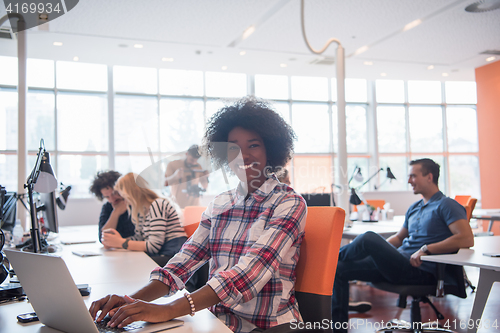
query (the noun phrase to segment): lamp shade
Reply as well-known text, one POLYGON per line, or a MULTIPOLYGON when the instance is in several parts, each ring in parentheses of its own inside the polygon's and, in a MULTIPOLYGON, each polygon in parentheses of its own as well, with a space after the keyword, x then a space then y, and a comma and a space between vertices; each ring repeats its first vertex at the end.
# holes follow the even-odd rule
POLYGON ((350 197, 349 202, 354 205, 358 205, 362 203, 362 202, 358 195, 357 194, 355 189, 353 188, 351 188, 351 193, 350 197))
POLYGON ((33 190, 40 193, 49 193, 53 191, 57 188, 58 183, 53 170, 50 164, 50 157, 48 152, 44 152, 42 157, 42 161, 40 167, 40 173, 36 182, 33 187, 33 190))
POLYGON ((63 191, 61 191, 59 196, 57 197, 56 202, 58 206, 61 210, 64 210, 72 187, 71 186, 67 186, 63 191))
POLYGON ((386 177, 390 179, 394 179, 395 180, 396 178, 390 169, 390 167, 387 167, 386 170, 387 172, 386 177))

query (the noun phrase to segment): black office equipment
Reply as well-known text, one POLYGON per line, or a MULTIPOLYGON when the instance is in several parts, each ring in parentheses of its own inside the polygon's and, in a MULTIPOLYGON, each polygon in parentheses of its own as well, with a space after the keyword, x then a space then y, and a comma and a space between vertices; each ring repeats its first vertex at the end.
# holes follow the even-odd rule
POLYGON ((308 207, 315 206, 331 206, 331 194, 329 193, 305 193, 300 195, 305 199, 308 207))

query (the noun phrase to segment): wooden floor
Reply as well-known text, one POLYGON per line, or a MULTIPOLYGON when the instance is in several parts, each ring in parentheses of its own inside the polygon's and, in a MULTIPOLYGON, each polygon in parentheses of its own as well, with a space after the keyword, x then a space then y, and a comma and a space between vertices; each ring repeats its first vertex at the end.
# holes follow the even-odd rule
MULTIPOLYGON (((410 321, 410 311, 411 297, 408 297, 406 309, 401 309, 397 307, 398 295, 378 290, 366 285, 351 285, 350 295, 353 301, 368 301, 372 303, 372 310, 363 314, 359 314, 355 312, 349 312, 350 325, 356 324, 354 329, 350 329, 349 332, 364 333, 373 333, 380 325, 382 321, 386 322, 395 318, 410 321)), ((445 319, 438 322, 443 325, 447 323, 447 319, 451 329, 456 332, 463 333, 467 332, 466 326, 469 319, 475 295, 468 287, 468 297, 464 300, 454 296, 446 296, 443 298, 434 298, 431 300, 440 312, 444 315, 445 319)), ((477 331, 483 333, 492 332, 500 332, 500 283, 494 283, 482 317, 482 322, 485 323, 489 320, 490 328, 481 328, 477 331), (497 328, 490 327, 496 321, 497 328)), ((436 321, 436 315, 430 305, 421 303, 421 312, 423 321, 436 321)), ((472 267, 465 267, 466 271, 473 284, 477 286, 479 273, 479 269, 472 267)))

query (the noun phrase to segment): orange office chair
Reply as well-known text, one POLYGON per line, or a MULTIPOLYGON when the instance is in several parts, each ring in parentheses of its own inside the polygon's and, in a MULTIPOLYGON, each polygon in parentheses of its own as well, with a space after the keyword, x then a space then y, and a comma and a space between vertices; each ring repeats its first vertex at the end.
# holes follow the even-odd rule
POLYGON ((470 198, 466 206, 465 206, 467 214, 468 221, 470 222, 474 208, 475 208, 477 201, 477 199, 475 198, 470 198))
MULTIPOLYGON (((366 202, 371 206, 375 206, 373 207, 383 209, 386 202, 384 201, 386 200, 366 200, 366 202)), ((354 206, 354 210, 352 211, 356 212, 357 210, 357 206, 354 206)), ((360 205, 364 205, 363 201, 360 205)))
POLYGON ((456 201, 465 207, 468 203, 471 198, 471 196, 469 195, 456 195, 454 199, 456 201))
POLYGON ((206 207, 202 206, 186 206, 184 209, 184 229, 188 237, 190 237, 194 232, 197 228, 201 220, 202 213, 206 210, 206 207))
MULTIPOLYGON (((330 324, 331 318, 331 299, 340 246, 345 218, 345 211, 338 207, 321 207, 308 207, 304 238, 300 248, 300 257, 296 269, 295 295, 299 305, 299 310, 304 321, 312 324, 321 322, 326 319, 330 324)), ((300 332, 291 328, 289 322, 269 329, 263 332, 300 332)))

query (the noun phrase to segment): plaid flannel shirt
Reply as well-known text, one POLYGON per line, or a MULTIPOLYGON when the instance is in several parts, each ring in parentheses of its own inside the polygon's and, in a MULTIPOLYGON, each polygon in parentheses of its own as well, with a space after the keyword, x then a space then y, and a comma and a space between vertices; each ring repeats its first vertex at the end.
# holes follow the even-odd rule
POLYGON ((164 268, 157 267, 151 274, 151 280, 159 280, 170 286, 170 295, 183 288, 184 284, 194 272, 210 259, 210 271, 208 284, 222 301, 209 309, 232 330, 236 332, 248 332, 257 327, 264 329, 296 319, 301 320, 294 292, 296 276, 295 268, 299 258, 299 249, 304 236, 307 209, 304 199, 287 185, 279 183, 274 177, 268 180, 245 200, 245 195, 240 192, 241 188, 222 193, 213 200, 204 212, 198 229, 164 268))

